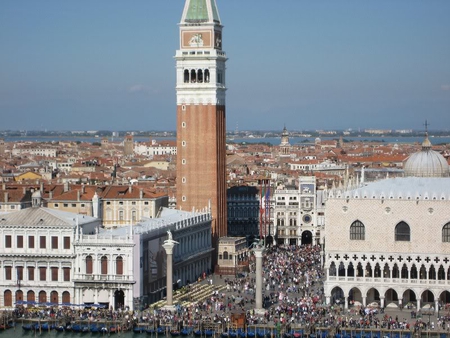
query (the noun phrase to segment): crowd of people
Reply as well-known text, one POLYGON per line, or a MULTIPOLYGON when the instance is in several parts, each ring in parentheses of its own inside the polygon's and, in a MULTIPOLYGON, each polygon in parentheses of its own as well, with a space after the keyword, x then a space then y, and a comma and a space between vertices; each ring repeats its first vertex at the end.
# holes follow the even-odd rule
POLYGON ((436 322, 419 318, 408 319, 354 307, 348 310, 338 305, 328 305, 324 304, 323 281, 324 277, 323 273, 319 246, 277 246, 266 248, 263 258, 263 303, 264 311, 255 311, 255 296, 256 284, 254 259, 249 265, 249 273, 230 277, 222 276, 203 276, 201 282, 226 285, 220 291, 216 289, 209 297, 202 301, 194 302, 187 306, 176 305, 175 311, 171 311, 150 307, 142 311, 128 311, 105 309, 85 309, 59 308, 35 309, 18 306, 15 311, 16 318, 45 318, 64 319, 69 321, 86 320, 102 320, 125 321, 131 325, 140 324, 156 327, 166 325, 180 329, 187 326, 198 329, 206 324, 216 325, 226 330, 232 326, 231 319, 233 314, 244 314, 247 326, 267 325, 288 330, 294 327, 301 326, 310 330, 317 328, 328 328, 336 332, 349 328, 380 329, 429 329, 450 330, 450 318, 444 317, 438 318, 436 322))

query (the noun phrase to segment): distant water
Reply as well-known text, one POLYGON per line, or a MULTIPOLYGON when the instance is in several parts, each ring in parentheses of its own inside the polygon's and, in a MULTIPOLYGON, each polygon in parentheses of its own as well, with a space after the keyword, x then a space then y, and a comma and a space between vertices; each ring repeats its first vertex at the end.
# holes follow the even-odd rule
MULTIPOLYGON (((17 137, 6 137, 5 142, 21 142, 25 141, 34 142, 61 142, 66 141, 77 142, 77 141, 90 143, 101 142, 102 138, 90 137, 72 137, 68 136, 59 137, 55 136, 47 137, 30 137, 21 136, 17 137)), ((424 139, 423 135, 416 137, 343 137, 344 141, 381 142, 388 144, 395 144, 422 143, 424 139)), ((280 137, 272 137, 270 138, 227 138, 227 143, 268 143, 274 145, 280 144, 280 137)), ((311 137, 307 138, 303 137, 289 137, 290 145, 314 143, 316 137, 311 137)), ((150 139, 154 139, 159 142, 177 139, 174 137, 167 137, 169 138, 157 137, 153 138, 147 137, 134 137, 134 142, 149 142, 150 139)), ((430 137, 431 143, 435 145, 440 144, 450 144, 450 137, 430 137)), ((124 137, 118 137, 116 138, 108 138, 110 142, 122 142, 124 137)), ((339 137, 319 137, 323 140, 335 140, 339 137)))

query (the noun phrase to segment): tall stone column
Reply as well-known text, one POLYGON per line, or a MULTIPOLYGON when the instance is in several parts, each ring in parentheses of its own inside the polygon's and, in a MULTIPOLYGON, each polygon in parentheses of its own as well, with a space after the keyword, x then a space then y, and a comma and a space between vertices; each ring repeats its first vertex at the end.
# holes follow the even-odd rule
POLYGON ((162 246, 165 250, 167 258, 166 273, 166 304, 163 309, 172 311, 176 309, 173 304, 173 250, 174 246, 179 243, 172 239, 172 235, 170 231, 168 231, 168 240, 166 240, 162 246))
POLYGON ((173 307, 173 249, 175 244, 173 243, 165 243, 162 245, 166 252, 167 257, 166 274, 166 298, 167 300, 165 308, 168 308, 173 307))
POLYGON ((262 259, 263 255, 264 247, 254 247, 254 252, 256 260, 256 283, 255 304, 255 312, 258 313, 264 313, 264 309, 262 305, 262 259))

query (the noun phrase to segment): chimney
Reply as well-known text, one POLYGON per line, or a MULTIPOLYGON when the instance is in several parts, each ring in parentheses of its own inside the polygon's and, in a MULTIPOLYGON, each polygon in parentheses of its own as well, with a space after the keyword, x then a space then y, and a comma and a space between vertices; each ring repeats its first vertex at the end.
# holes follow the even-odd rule
POLYGON ((23 195, 26 195, 26 187, 23 187, 23 195))
POLYGON ((49 198, 50 200, 53 199, 53 191, 51 191, 53 190, 49 191, 49 198))
POLYGON ((86 185, 82 184, 82 194, 85 194, 85 186, 86 185))
POLYGON ((80 201, 80 190, 77 190, 77 201, 80 201))
POLYGON ((4 195, 4 201, 6 204, 7 202, 8 204, 9 196, 8 192, 5 192, 4 195))
POLYGON ((132 184, 130 184, 129 187, 129 192, 131 195, 132 191, 132 184))
POLYGON ((6 184, 4 181, 2 184, 2 190, 6 190, 6 184))
POLYGON ((42 195, 44 192, 44 183, 42 180, 40 183, 40 189, 42 195))
POLYGON ((140 199, 143 199, 143 189, 142 188, 138 189, 140 190, 140 199))
POLYGON ((67 182, 65 182, 63 187, 63 191, 66 192, 70 191, 69 190, 69 183, 67 182))

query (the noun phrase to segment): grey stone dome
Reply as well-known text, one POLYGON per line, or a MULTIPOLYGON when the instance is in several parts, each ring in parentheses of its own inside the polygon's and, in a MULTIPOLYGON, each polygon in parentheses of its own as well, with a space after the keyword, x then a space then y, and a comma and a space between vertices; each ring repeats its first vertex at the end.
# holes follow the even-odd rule
POLYGON ((422 177, 450 177, 450 171, 449 166, 445 158, 439 153, 431 149, 432 147, 431 143, 427 135, 422 145, 422 150, 409 156, 404 165, 404 172, 405 176, 422 177))

